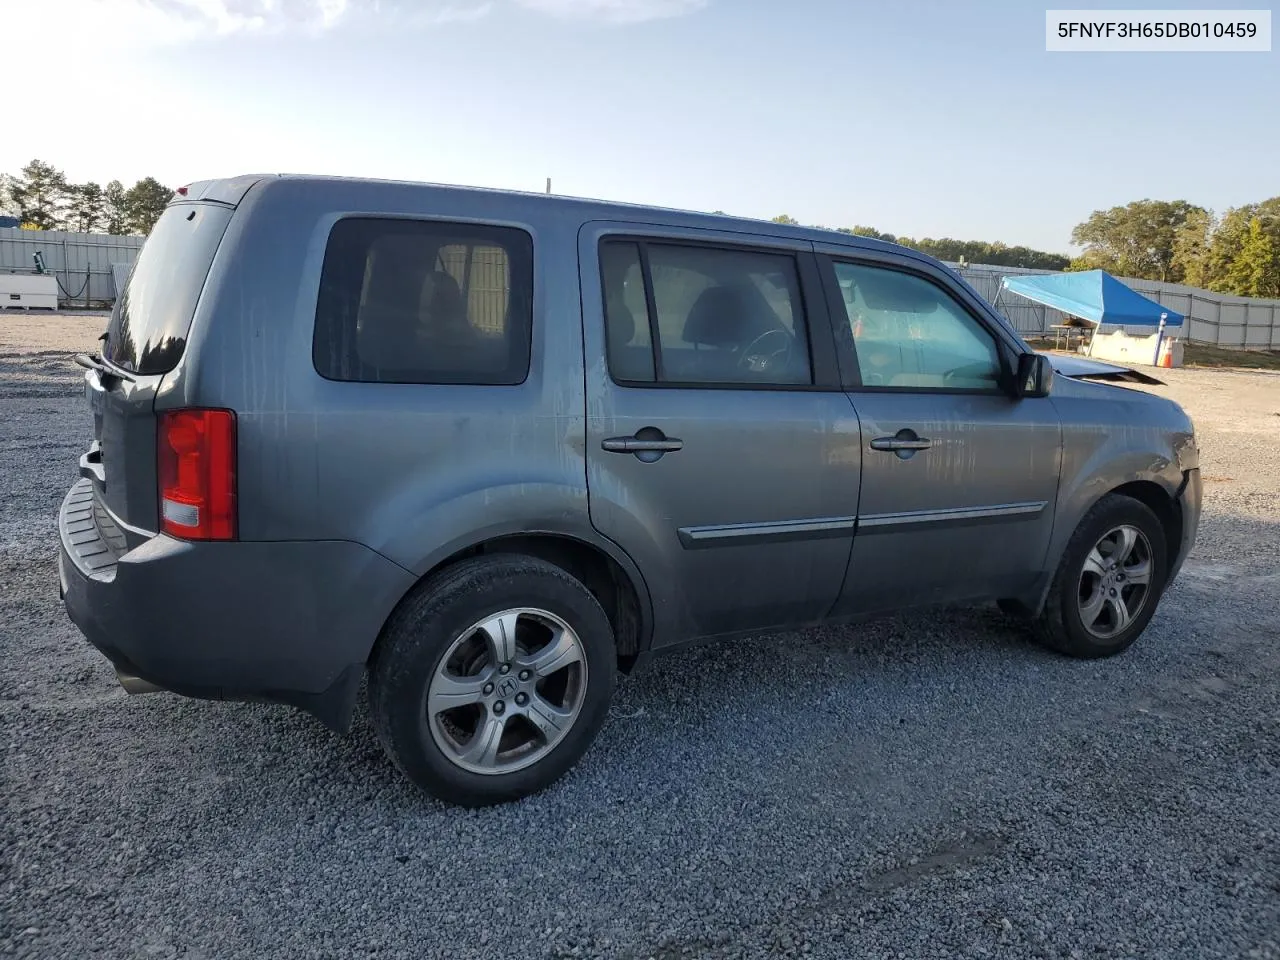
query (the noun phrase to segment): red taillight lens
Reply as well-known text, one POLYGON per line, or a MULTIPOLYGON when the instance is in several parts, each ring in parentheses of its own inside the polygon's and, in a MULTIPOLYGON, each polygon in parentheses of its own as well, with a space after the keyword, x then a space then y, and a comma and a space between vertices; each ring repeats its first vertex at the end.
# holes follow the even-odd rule
POLYGON ((233 411, 212 409, 185 409, 161 413, 159 421, 157 468, 162 532, 189 540, 231 540, 236 538, 236 423, 233 411))

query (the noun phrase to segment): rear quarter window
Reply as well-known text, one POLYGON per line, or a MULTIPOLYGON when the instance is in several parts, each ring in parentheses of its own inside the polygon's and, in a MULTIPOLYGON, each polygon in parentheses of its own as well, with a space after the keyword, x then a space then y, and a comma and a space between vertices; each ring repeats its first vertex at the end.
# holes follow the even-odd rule
POLYGON ((179 204, 168 207, 155 225, 135 263, 117 307, 109 322, 104 354, 111 363, 126 370, 148 375, 167 373, 175 367, 184 351, 194 312, 215 255, 233 213, 232 208, 208 204, 179 204))
POLYGON ((318 373, 331 380, 392 383, 509 385, 523 382, 528 375, 532 321, 533 256, 531 235, 515 228, 398 219, 352 218, 340 220, 331 231, 323 263, 313 343, 313 362, 318 373))

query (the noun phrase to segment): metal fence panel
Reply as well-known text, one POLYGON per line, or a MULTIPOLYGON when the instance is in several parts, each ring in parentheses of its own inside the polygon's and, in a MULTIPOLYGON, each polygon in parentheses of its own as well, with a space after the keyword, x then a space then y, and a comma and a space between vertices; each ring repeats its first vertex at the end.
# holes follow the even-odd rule
POLYGON ((146 238, 139 236, 121 236, 0 228, 0 272, 17 273, 35 273, 34 255, 38 252, 42 255, 46 270, 57 278, 59 289, 59 302, 64 306, 84 306, 110 304, 115 300, 115 289, 111 269, 113 264, 132 264, 146 238))
MULTIPOLYGON (((1188 318, 1180 335, 1187 341, 1236 348, 1261 349, 1280 349, 1280 300, 1234 297, 1184 285, 1129 278, 1118 278, 1137 291, 1188 318)), ((1022 334, 1046 334, 1053 325, 1063 323, 1065 319, 1061 312, 999 290, 1003 276, 1050 273, 1054 271, 974 264, 961 266, 949 264, 989 302, 994 303, 999 296, 997 307, 1022 334)), ((1126 333, 1144 332, 1147 328, 1126 327, 1126 333)))
MULTIPOLYGON (((0 272, 34 272, 33 255, 41 251, 46 268, 58 278, 60 302, 65 306, 110 304, 116 298, 111 266, 131 266, 146 238, 139 236, 115 236, 0 228, 0 272)), ((1189 318, 1181 331, 1185 340, 1235 348, 1280 349, 1280 301, 1233 297, 1183 285, 1127 278, 1119 278, 1134 289, 1189 318)), ((1000 291, 1003 276, 1051 273, 1055 271, 977 264, 951 266, 989 302, 997 303, 997 307, 1023 334, 1043 334, 1066 318, 1058 311, 1000 291)))

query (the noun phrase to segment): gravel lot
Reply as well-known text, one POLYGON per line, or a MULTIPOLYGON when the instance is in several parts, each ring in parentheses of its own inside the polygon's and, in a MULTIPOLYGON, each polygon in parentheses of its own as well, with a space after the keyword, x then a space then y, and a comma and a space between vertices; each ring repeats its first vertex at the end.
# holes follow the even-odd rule
POLYGON ((1280 959, 1280 375, 1169 370, 1166 392, 1189 408, 1201 432, 1207 503, 1196 552, 1141 642, 1123 658, 1077 663, 1038 650, 994 610, 943 612, 710 647, 673 656, 620 685, 612 720, 578 769, 550 791, 519 804, 475 812, 426 801, 391 770, 363 717, 345 740, 289 708, 190 701, 166 694, 130 699, 61 612, 57 597, 54 515, 91 431, 70 351, 90 348, 103 319, 0 316, 0 953, 29 957, 621 957, 1236 957, 1280 959))

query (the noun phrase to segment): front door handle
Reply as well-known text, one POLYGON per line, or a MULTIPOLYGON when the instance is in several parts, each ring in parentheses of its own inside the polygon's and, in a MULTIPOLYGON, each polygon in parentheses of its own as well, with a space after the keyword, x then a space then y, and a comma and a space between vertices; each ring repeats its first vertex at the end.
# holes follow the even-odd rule
POLYGON ((904 428, 891 437, 876 438, 870 441, 871 448, 875 450, 893 452, 901 459, 908 459, 919 451, 929 449, 932 445, 932 441, 926 438, 921 438, 912 430, 904 428))

